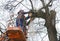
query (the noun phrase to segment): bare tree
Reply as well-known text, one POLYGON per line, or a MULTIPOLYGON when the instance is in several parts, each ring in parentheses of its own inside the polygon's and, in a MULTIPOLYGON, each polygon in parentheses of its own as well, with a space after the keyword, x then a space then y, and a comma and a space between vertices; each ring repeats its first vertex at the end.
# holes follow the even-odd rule
MULTIPOLYGON (((49 11, 49 7, 53 6, 52 5, 53 0, 50 0, 48 4, 45 5, 45 4, 44 0, 40 0, 42 3, 43 7, 42 8, 37 11, 39 12, 34 12, 34 14, 32 14, 32 18, 35 17, 33 18, 37 17, 41 17, 44 18, 46 22, 45 25, 47 27, 48 35, 50 41, 57 41, 57 32, 55 27, 55 23, 56 11, 53 10, 49 11), (43 8, 45 11, 44 13, 42 10, 43 8), (50 5, 50 3, 51 3, 51 4, 50 5)), ((33 5, 31 5, 32 7, 32 11, 33 9, 33 5)), ((30 0, 31 4, 32 4, 31 0, 30 0)))
MULTIPOLYGON (((40 0, 42 3, 43 7, 38 10, 39 11, 34 10, 34 8, 32 0, 29 0, 31 4, 32 9, 29 11, 33 13, 31 18, 33 18, 33 19, 37 17, 40 18, 40 17, 45 19, 46 23, 45 24, 46 27, 48 32, 48 36, 50 41, 57 41, 57 32, 55 26, 55 20, 56 12, 53 10, 49 11, 49 7, 53 6, 52 5, 53 0, 50 0, 48 4, 45 5, 45 4, 44 0, 40 0), (42 10, 43 8, 45 11, 44 13, 42 10), (50 5, 50 3, 51 3, 51 4, 50 5)), ((6 4, 5 9, 7 9, 11 10, 12 8, 17 6, 17 5, 21 4, 25 7, 29 9, 29 8, 25 6, 25 5, 21 3, 23 0, 20 2, 15 6, 14 6, 9 3, 10 4, 6 4)))

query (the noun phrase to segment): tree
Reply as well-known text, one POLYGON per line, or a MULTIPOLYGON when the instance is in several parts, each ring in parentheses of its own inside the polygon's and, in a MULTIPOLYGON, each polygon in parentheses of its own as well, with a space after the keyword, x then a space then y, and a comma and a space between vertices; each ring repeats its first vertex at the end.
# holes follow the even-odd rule
MULTIPOLYGON (((39 9, 37 13, 35 11, 33 15, 32 13, 32 18, 35 17, 40 17, 44 18, 46 22, 45 25, 47 27, 48 35, 50 41, 57 41, 57 32, 55 27, 55 23, 56 11, 53 10, 49 11, 49 7, 52 6, 52 3, 51 3, 53 1, 51 0, 50 1, 46 6, 44 0, 39 0, 42 2, 43 6, 41 9, 39 9), (44 13, 42 10, 43 8, 45 11, 44 13), (50 6, 50 2, 51 4, 50 6), (34 17, 34 15, 35 15, 35 16, 34 17)), ((30 0, 32 8, 33 11, 33 7, 32 0, 30 0)))
MULTIPOLYGON (((42 3, 43 7, 41 8, 37 11, 35 10, 33 4, 32 0, 29 0, 31 4, 32 9, 29 11, 33 13, 31 18, 33 19, 37 17, 40 18, 40 17, 45 19, 46 23, 45 24, 46 27, 48 32, 48 36, 50 41, 57 41, 57 32, 55 26, 55 21, 56 11, 53 10, 49 11, 49 7, 53 6, 52 5, 53 0, 50 0, 48 4, 45 5, 45 4, 44 0, 40 0, 42 3), (44 13, 42 10, 43 8, 45 11, 44 13), (51 4, 50 5, 50 3, 51 3, 51 4)), ((21 3, 23 6, 27 8, 27 7, 20 2, 15 6, 10 5, 6 4, 5 9, 9 9, 11 11, 13 7, 15 8, 17 5, 21 3)), ((25 0, 23 0, 23 1, 24 1, 25 0)), ((9 2, 9 4, 10 4, 10 3, 9 2)))

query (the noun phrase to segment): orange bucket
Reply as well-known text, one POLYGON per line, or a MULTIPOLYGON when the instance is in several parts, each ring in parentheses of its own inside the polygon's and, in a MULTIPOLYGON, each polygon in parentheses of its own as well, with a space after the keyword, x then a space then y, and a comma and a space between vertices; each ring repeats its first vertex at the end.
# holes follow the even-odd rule
POLYGON ((8 27, 6 32, 10 40, 11 39, 17 39, 18 41, 18 39, 22 41, 26 41, 26 38, 23 32, 22 33, 22 29, 19 27, 21 26, 17 27, 8 27))

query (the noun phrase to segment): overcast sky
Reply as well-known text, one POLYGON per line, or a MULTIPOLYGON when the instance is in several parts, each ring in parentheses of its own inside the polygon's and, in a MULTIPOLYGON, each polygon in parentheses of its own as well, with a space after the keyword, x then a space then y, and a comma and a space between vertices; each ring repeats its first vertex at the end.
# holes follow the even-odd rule
MULTIPOLYGON (((47 30, 45 26, 42 26, 41 25, 40 26, 36 24, 33 24, 33 22, 37 22, 38 23, 37 21, 38 21, 38 18, 35 19, 33 22, 31 22, 32 26, 30 25, 30 28, 29 31, 32 31, 33 33, 30 33, 28 34, 29 38, 28 38, 28 41, 35 41, 36 40, 36 41, 41 41, 41 37, 43 37, 44 35, 46 35, 47 32, 47 30), (41 29, 43 32, 42 34, 40 31, 39 33, 35 33, 35 32, 33 32, 34 31, 40 28, 40 27, 44 27, 44 29, 41 29), (46 33, 44 33, 44 30, 46 33), (32 28, 32 27, 34 27, 32 28), (36 28, 38 28, 36 29, 36 28), (37 38, 37 37, 39 37, 37 38), (40 34, 39 34, 40 33, 40 34), (34 35, 35 34, 35 35, 34 35)), ((7 4, 7 2, 8 0, 0 0, 0 22, 3 23, 6 26, 7 24, 6 23, 10 19, 10 16, 12 14, 12 11, 9 11, 4 9, 5 4, 7 4)), ((30 6, 31 5, 28 0, 24 0, 22 3, 22 4, 20 4, 15 9, 13 9, 13 12, 14 14, 17 14, 17 12, 21 9, 23 9, 24 11, 26 11, 26 12, 29 11, 29 9, 31 9, 31 6, 30 6), (22 4, 24 4, 26 7, 23 6, 22 4), (25 8, 28 7, 29 9, 25 8)), ((55 9, 56 12, 58 13, 56 15, 57 16, 56 19, 60 20, 60 0, 56 0, 53 2, 53 6, 49 8, 54 10, 55 9)), ((34 9, 37 9, 37 10, 42 7, 42 3, 41 2, 39 2, 39 0, 33 0, 34 9)), ((60 21, 59 22, 57 22, 56 27, 58 33, 60 33, 60 28, 59 28, 60 27, 60 21)), ((13 2, 11 4, 16 5, 18 3, 18 1, 20 1, 20 0, 17 0, 17 1, 13 2)), ((48 41, 48 35, 46 36, 46 38, 43 39, 43 41, 48 41), (47 39, 46 39, 47 38, 47 39)), ((42 20, 44 21, 43 25, 44 25, 45 22, 44 19, 39 19, 40 21, 39 22, 42 22, 42 20)), ((48 0, 45 0, 46 1, 46 5, 49 1, 48 0)), ((15 15, 15 17, 17 16, 15 15)), ((10 0, 13 1, 13 0, 10 0)), ((42 23, 41 23, 42 24, 42 23)), ((59 34, 58 34, 59 35, 59 34)))

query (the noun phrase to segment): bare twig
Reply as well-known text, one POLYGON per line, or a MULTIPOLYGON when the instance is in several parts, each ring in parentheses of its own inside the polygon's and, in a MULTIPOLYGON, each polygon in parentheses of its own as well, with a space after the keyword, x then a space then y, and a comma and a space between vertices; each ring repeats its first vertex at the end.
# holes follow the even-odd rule
POLYGON ((23 6, 30 10, 28 7, 27 7, 22 3, 21 3, 23 6))
POLYGON ((40 40, 42 41, 43 41, 43 40, 48 34, 47 32, 46 35, 40 40))
POLYGON ((15 7, 19 4, 25 0, 21 0, 18 4, 13 7, 15 7))
POLYGON ((21 4, 25 7, 30 10, 30 9, 23 4, 21 3, 25 0, 20 1, 17 5, 13 6, 15 7, 19 4, 21 4))
POLYGON ((0 24, 2 24, 6 29, 6 26, 0 22, 0 24))

